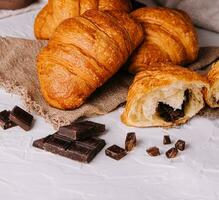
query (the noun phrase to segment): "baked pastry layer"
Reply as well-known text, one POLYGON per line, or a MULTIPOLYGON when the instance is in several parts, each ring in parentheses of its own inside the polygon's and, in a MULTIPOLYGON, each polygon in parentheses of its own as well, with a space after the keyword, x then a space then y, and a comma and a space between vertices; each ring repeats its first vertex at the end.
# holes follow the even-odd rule
POLYGON ((143 33, 141 25, 135 22, 127 13, 118 11, 104 11, 90 10, 78 17, 71 18, 66 20, 59 25, 54 33, 47 46, 41 50, 38 56, 37 61, 38 74, 42 93, 47 102, 54 107, 62 109, 73 109, 78 107, 83 104, 88 97, 99 87, 115 74, 126 61, 134 49, 140 44, 143 39, 143 33))
POLYGON ((132 7, 130 1, 128 0, 49 0, 47 5, 40 11, 35 20, 34 31, 35 29, 35 35, 37 39, 49 39, 59 24, 66 19, 78 16, 82 14, 86 11, 92 9, 104 11, 102 10, 118 10, 126 12, 130 12, 132 7))
POLYGON ((126 107, 121 117, 121 119, 126 125, 140 127, 149 127, 153 126, 168 127, 179 125, 186 122, 204 107, 203 90, 204 88, 208 89, 209 87, 208 81, 203 77, 196 73, 188 69, 171 64, 156 64, 145 67, 145 70, 140 71, 136 76, 133 83, 130 88, 128 94, 126 107))
POLYGON ((159 63, 170 62, 174 64, 181 65, 187 64, 194 61, 197 57, 199 48, 198 43, 197 34, 190 18, 185 12, 178 10, 171 9, 167 8, 149 8, 145 7, 137 10, 131 13, 134 18, 142 24, 145 36, 144 43, 132 54, 129 70, 130 72, 135 74, 140 70, 139 65, 147 66, 148 65, 159 62, 159 63))
POLYGON ((210 70, 207 75, 207 77, 209 81, 210 85, 210 89, 209 90, 205 90, 205 99, 207 103, 209 106, 214 108, 219 107, 219 61, 218 61, 213 64, 212 65, 210 70))

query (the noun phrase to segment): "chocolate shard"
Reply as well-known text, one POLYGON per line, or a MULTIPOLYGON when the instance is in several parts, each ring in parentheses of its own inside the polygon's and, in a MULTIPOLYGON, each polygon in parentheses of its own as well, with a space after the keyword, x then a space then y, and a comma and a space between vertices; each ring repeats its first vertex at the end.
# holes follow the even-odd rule
POLYGON ((21 108, 17 106, 15 106, 11 112, 9 116, 9 119, 19 126, 26 131, 28 131, 32 128, 33 122, 33 116, 21 108))
POLYGON ((164 135, 163 142, 164 146, 165 145, 171 144, 171 140, 169 135, 164 135))
POLYGON ((0 113, 0 126, 5 130, 13 127, 17 125, 9 119, 10 111, 5 110, 1 112, 0 113))
POLYGON ((185 141, 181 140, 178 140, 175 145, 175 148, 181 151, 184 151, 185 147, 185 141))
POLYGON ((178 152, 178 150, 177 149, 173 147, 174 148, 169 149, 166 153, 166 157, 169 158, 175 158, 177 156, 178 152))
POLYGON ((80 122, 75 122, 67 126, 60 127, 58 133, 58 134, 69 138, 69 139, 76 140, 83 140, 87 138, 90 138, 96 136, 105 131, 105 125, 89 121, 84 121, 80 122))
POLYGON ((54 134, 49 136, 45 138, 40 139, 33 142, 33 146, 61 156, 74 160, 81 162, 88 163, 102 150, 105 145, 106 144, 104 140, 97 138, 91 138, 86 140, 80 141, 74 141, 66 137, 62 136, 61 136, 57 133, 54 134))
POLYGON ((158 147, 150 147, 152 148, 148 148, 146 151, 150 156, 154 157, 160 155, 160 151, 158 147))
POLYGON ((116 160, 119 160, 125 156, 126 156, 127 153, 126 153, 125 149, 122 148, 116 145, 113 145, 111 146, 105 150, 105 154, 110 157, 116 160))
POLYGON ((131 151, 137 144, 136 134, 134 132, 130 132, 129 134, 128 132, 126 137, 125 144, 125 150, 127 151, 131 151))

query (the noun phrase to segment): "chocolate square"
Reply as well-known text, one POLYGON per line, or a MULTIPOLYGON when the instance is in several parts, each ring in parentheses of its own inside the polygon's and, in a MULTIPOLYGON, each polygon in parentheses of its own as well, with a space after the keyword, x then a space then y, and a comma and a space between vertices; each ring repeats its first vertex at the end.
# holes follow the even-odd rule
POLYGON ((32 128, 33 120, 33 116, 21 108, 17 106, 15 106, 11 112, 9 116, 9 119, 19 126, 26 131, 28 131, 32 128))
POLYGON ((112 146, 106 149, 105 152, 106 155, 116 160, 119 160, 125 156, 126 156, 127 153, 126 153, 125 149, 122 148, 116 145, 112 145, 112 146))
POLYGON ((101 133, 105 131, 105 125, 89 121, 83 121, 81 122, 75 122, 67 126, 60 127, 58 133, 58 134, 69 138, 69 139, 76 140, 82 140, 88 138, 90 138, 96 136, 101 133))
POLYGON ((17 125, 9 119, 10 111, 5 110, 1 112, 0 113, 0 126, 5 130, 13 127, 17 125))
POLYGON ((160 151, 158 147, 150 147, 152 148, 148 148, 146 151, 150 156, 154 157, 160 155, 160 151))

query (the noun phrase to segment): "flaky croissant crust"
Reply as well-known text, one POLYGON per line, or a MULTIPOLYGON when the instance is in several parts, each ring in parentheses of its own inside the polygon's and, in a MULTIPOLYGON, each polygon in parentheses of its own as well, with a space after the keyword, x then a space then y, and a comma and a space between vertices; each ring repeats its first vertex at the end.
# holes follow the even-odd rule
POLYGON ((149 66, 147 66, 145 70, 140 71, 135 77, 134 81, 129 90, 127 99, 127 103, 124 111, 121 117, 122 122, 129 126, 144 127, 158 126, 161 127, 169 127, 179 125, 184 123, 198 112, 204 105, 203 94, 202 92, 203 88, 209 89, 208 81, 205 78, 194 72, 185 68, 171 64, 164 63, 166 64, 156 64, 149 66), (184 94, 186 90, 189 90, 189 101, 185 108, 185 115, 177 120, 172 122, 166 121, 160 116, 157 110, 158 105, 160 102, 168 105, 175 109, 180 109, 184 100, 184 94))
POLYGON ((35 20, 34 31, 35 29, 35 34, 36 38, 41 39, 49 39, 57 26, 63 21, 66 19, 73 17, 78 16, 82 14, 86 11, 91 9, 102 10, 118 10, 128 12, 130 12, 132 8, 131 4, 129 0, 49 0, 47 5, 40 11, 35 20))
POLYGON ((143 45, 138 49, 135 52, 130 60, 131 60, 129 71, 133 73, 137 73, 139 71, 138 66, 141 65, 149 65, 158 62, 162 63, 166 62, 170 62, 174 64, 181 65, 187 64, 193 62, 197 57, 199 48, 197 34, 190 18, 185 12, 178 10, 171 9, 167 8, 149 8, 145 7, 137 10, 131 13, 133 17, 137 20, 143 25, 143 29, 145 34, 145 39, 143 45))
POLYGON ((210 70, 207 75, 207 77, 209 81, 210 85, 210 89, 209 90, 205 90, 205 99, 207 103, 210 107, 215 108, 219 107, 219 61, 213 63, 210 70))
POLYGON ((43 48, 37 59, 38 74, 42 93, 47 102, 54 107, 61 109, 73 109, 78 107, 83 104, 88 97, 99 87, 115 74, 126 61, 132 52, 140 43, 143 39, 143 33, 141 25, 135 22, 127 13, 118 11, 104 11, 90 10, 78 17, 71 18, 66 20, 59 25, 49 42, 47 47, 43 48))

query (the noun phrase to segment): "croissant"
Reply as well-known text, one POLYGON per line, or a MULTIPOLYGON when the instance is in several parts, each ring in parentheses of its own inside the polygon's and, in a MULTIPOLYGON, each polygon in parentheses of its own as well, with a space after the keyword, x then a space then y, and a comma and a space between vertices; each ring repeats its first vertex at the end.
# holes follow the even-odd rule
POLYGON ((203 88, 209 89, 208 80, 195 72, 185 68, 171 64, 165 63, 157 64, 145 67, 146 69, 137 73, 128 93, 127 102, 125 109, 121 117, 122 122, 129 126, 144 127, 150 127, 154 126, 163 127, 170 127, 182 124, 189 120, 193 116, 204 106, 203 92, 203 88))
POLYGON ((209 81, 210 85, 210 89, 209 90, 205 90, 205 98, 206 102, 210 107, 214 108, 219 107, 219 61, 218 61, 212 65, 210 70, 207 75, 207 77, 209 81))
POLYGON ((49 39, 57 26, 63 21, 66 19, 81 15, 82 14, 86 11, 91 9, 102 10, 119 10, 127 12, 131 12, 132 6, 130 0, 49 0, 47 5, 40 11, 35 20, 34 31, 35 29, 35 34, 36 38, 41 39, 49 39))
POLYGON ((182 11, 165 8, 149 8, 145 7, 137 10, 131 13, 132 16, 143 25, 144 35, 145 33, 145 39, 142 45, 135 51, 130 59, 129 71, 134 74, 143 69, 137 67, 142 66, 147 66, 154 63, 161 63, 170 62, 177 65, 184 65, 193 62, 197 57, 199 48, 198 43, 197 34, 190 18, 186 13, 182 11))
POLYGON ((140 43, 143 39, 143 33, 141 25, 135 22, 127 13, 118 11, 104 11, 90 10, 78 17, 71 18, 66 20, 58 26, 52 37, 49 41, 48 46, 42 49, 38 56, 37 61, 38 74, 42 93, 47 102, 54 107, 61 109, 73 109, 78 107, 84 103, 87 98, 99 87, 115 74, 126 61, 132 52, 140 43))

